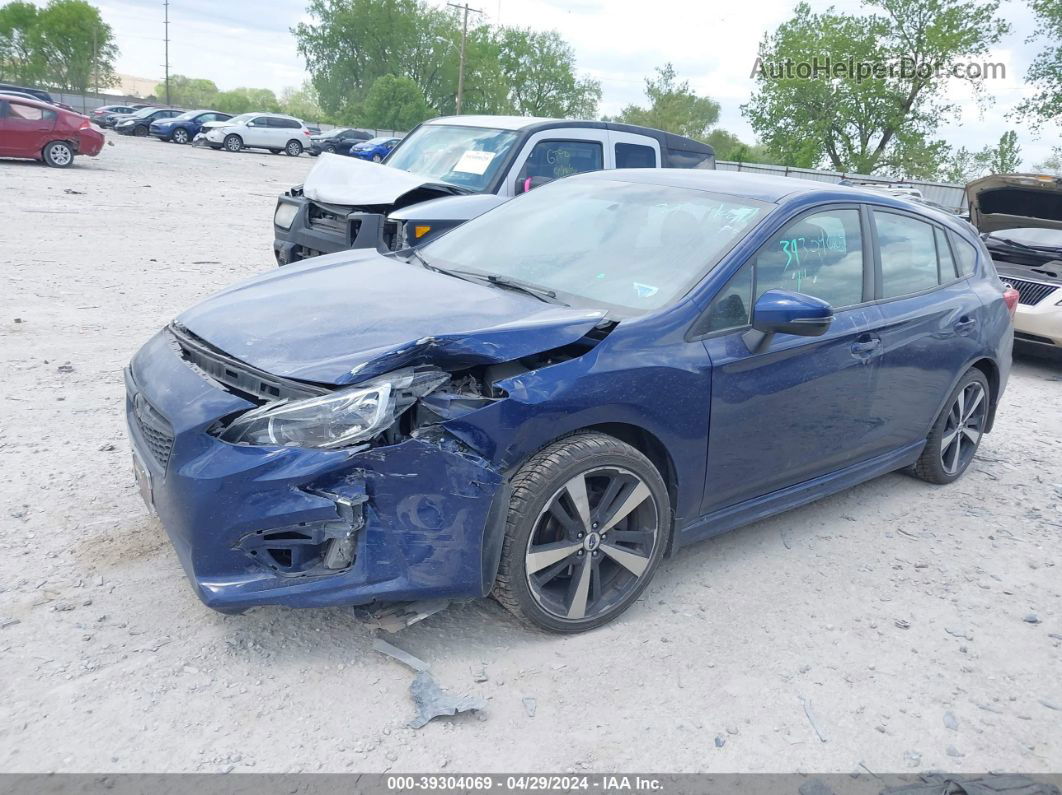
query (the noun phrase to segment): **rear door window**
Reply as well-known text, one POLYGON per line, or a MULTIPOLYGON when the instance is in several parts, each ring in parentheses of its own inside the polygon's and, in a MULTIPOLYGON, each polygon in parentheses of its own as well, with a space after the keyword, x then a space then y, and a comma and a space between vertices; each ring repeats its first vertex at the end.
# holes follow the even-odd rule
POLYGON ((882 272, 882 298, 893 298, 920 292, 937 286, 940 282, 938 261, 934 227, 930 224, 905 215, 874 209, 873 214, 876 225, 882 272))
POLYGON ((942 284, 954 280, 957 276, 957 269, 947 237, 946 233, 940 228, 935 228, 935 233, 937 252, 940 270, 940 281, 942 284))
POLYGON ((630 168, 653 168, 657 166, 655 150, 651 147, 642 145, 626 143, 615 143, 615 160, 617 169, 630 168))
POLYGON ((976 265, 977 253, 975 247, 965 239, 953 233, 950 236, 952 240, 955 252, 959 273, 961 277, 971 276, 975 271, 976 265))
POLYGON ((11 101, 9 104, 9 110, 8 114, 10 118, 28 121, 47 121, 54 120, 57 114, 53 111, 48 110, 11 101))

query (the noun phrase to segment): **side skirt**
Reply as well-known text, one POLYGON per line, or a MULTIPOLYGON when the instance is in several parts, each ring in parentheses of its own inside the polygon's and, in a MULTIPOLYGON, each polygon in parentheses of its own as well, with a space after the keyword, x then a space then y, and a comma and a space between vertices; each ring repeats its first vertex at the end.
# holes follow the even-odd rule
POLYGON ((924 439, 913 444, 817 478, 804 482, 712 512, 695 520, 677 534, 675 549, 719 535, 742 526, 809 503, 914 463, 918 458, 925 444, 924 439))

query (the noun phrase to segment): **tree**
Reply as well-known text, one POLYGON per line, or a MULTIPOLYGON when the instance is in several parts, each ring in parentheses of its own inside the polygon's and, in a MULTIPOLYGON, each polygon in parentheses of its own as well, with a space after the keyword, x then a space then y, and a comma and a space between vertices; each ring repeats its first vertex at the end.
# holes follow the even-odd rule
MULTIPOLYGON (((198 108, 209 108, 213 106, 219 90, 215 83, 211 80, 199 78, 191 78, 178 74, 170 75, 170 102, 175 105, 193 109, 198 108)), ((164 82, 156 86, 154 93, 157 97, 166 97, 166 86, 164 82)))
POLYGON ((1010 27, 996 16, 1000 0, 867 0, 866 5, 883 13, 860 16, 828 10, 817 15, 806 2, 796 6, 795 15, 762 41, 753 75, 757 85, 753 98, 741 109, 770 151, 797 165, 816 166, 827 163, 836 170, 869 173, 885 169, 909 176, 935 172, 947 147, 931 138, 942 120, 957 111, 945 93, 952 75, 980 90, 986 75, 980 70, 953 70, 954 61, 986 53, 1010 27))
POLYGON ((504 28, 497 31, 495 42, 498 52, 498 63, 501 80, 507 88, 507 106, 502 112, 522 115, 567 118, 594 118, 601 96, 600 82, 587 78, 580 79, 576 77, 574 51, 556 31, 535 32, 529 29, 504 28))
POLYGON ((740 140, 736 135, 720 128, 716 128, 709 133, 705 140, 713 148, 717 160, 765 164, 776 163, 777 159, 772 157, 765 147, 759 144, 748 144, 740 140))
MULTIPOLYGON (((355 123, 362 120, 363 105, 377 80, 385 76, 410 79, 434 113, 455 113, 461 31, 458 15, 420 0, 310 0, 307 11, 312 20, 293 27, 298 50, 304 56, 323 111, 335 118, 355 123)), ((467 113, 531 113, 556 116, 595 116, 601 88, 595 81, 576 76, 572 50, 557 33, 477 25, 468 30, 462 110, 467 113)))
POLYGON ((1046 46, 1034 59, 1026 74, 1026 81, 1037 89, 1036 94, 1020 103, 1016 110, 1016 115, 1030 124, 1033 129, 1040 129, 1043 125, 1053 123, 1056 130, 1062 123, 1062 4, 1057 0, 1030 0, 1030 5, 1036 17, 1038 25, 1037 30, 1029 40, 1046 39, 1046 46))
POLYGON ((941 172, 941 178, 948 182, 965 184, 980 176, 983 172, 983 164, 979 154, 962 147, 951 155, 941 172))
POLYGON ((1062 146, 1057 146, 1052 148, 1052 153, 1044 160, 1038 163, 1034 164, 1033 169, 1038 172, 1055 175, 1062 177, 1062 146))
POLYGON ((36 24, 39 11, 33 3, 15 1, 0 7, 0 78, 20 84, 37 82, 43 65, 33 46, 31 32, 36 24))
POLYGON ((997 146, 993 147, 986 147, 978 154, 977 159, 983 170, 991 174, 1005 174, 1017 172, 1021 166, 1021 150, 1017 143, 1017 132, 1009 131, 1002 135, 997 146))
POLYGON ((84 0, 53 0, 39 12, 30 33, 31 46, 45 66, 43 72, 44 79, 48 84, 73 93, 86 94, 90 86, 111 86, 118 80, 113 66, 118 53, 111 27, 103 22, 99 10, 84 0))
POLYGON ((317 101, 317 95, 311 83, 307 80, 300 88, 288 87, 281 93, 280 102, 283 112, 303 120, 320 121, 325 116, 317 101))
POLYGON ((656 78, 646 78, 646 96, 650 103, 648 108, 632 105, 626 106, 615 120, 660 129, 693 138, 704 138, 719 116, 719 105, 709 98, 695 94, 687 81, 678 82, 674 67, 670 63, 656 69, 656 78))
POLYGON ((404 131, 411 129, 434 113, 417 84, 411 78, 386 75, 375 80, 364 103, 363 114, 363 123, 370 127, 404 131))
POLYGON ((246 94, 238 91, 229 91, 225 92, 220 92, 214 99, 213 106, 216 110, 236 115, 252 110, 252 105, 246 94))

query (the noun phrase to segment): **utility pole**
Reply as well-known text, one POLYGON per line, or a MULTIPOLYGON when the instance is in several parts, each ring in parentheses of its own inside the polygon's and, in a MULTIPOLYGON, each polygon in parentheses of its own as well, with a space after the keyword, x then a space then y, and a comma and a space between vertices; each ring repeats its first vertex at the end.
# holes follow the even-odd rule
POLYGON ((463 10, 463 23, 461 44, 460 51, 458 84, 456 100, 456 114, 460 116, 462 108, 463 91, 465 58, 468 23, 468 16, 470 12, 482 14, 482 10, 469 8, 467 2, 463 5, 459 5, 452 3, 447 3, 448 6, 463 10))
POLYGON ((170 106, 170 90, 169 67, 169 60, 168 53, 169 43, 168 28, 169 24, 168 15, 169 0, 164 0, 164 37, 165 59, 164 70, 165 68, 165 95, 166 105, 170 106))

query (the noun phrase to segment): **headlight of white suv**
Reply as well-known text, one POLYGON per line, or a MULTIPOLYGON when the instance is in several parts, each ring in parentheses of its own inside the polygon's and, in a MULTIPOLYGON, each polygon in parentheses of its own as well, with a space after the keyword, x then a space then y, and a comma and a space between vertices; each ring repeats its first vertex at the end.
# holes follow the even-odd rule
POLYGON ((369 440, 388 428, 417 400, 449 380, 448 374, 434 368, 417 370, 409 368, 388 374, 365 384, 310 399, 276 401, 243 413, 221 430, 219 435, 222 440, 235 444, 288 446, 318 448, 339 448, 369 440))

